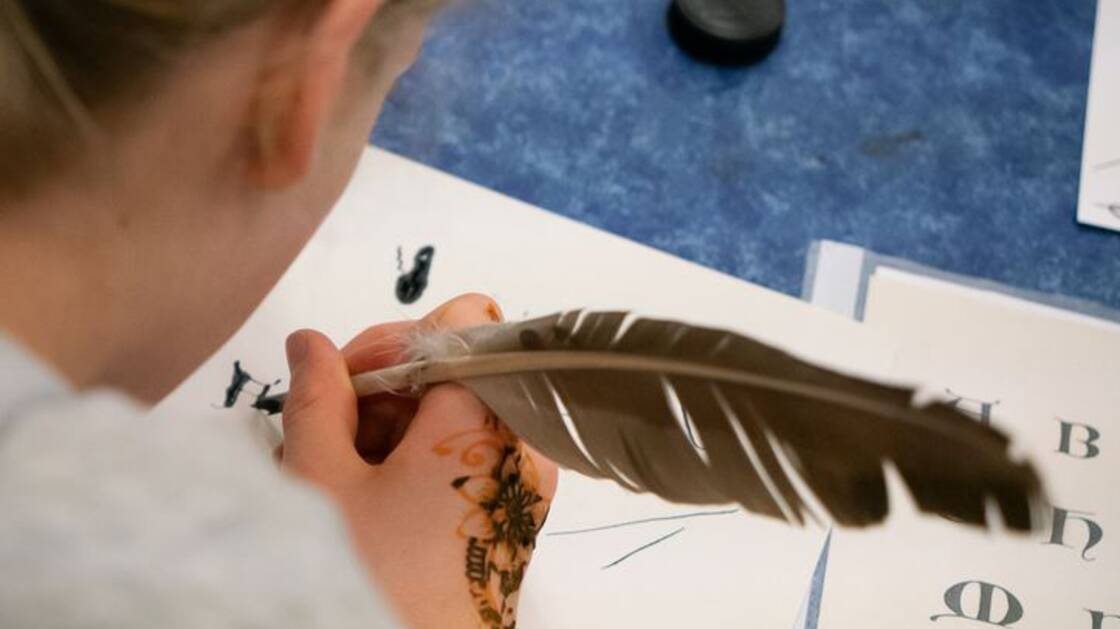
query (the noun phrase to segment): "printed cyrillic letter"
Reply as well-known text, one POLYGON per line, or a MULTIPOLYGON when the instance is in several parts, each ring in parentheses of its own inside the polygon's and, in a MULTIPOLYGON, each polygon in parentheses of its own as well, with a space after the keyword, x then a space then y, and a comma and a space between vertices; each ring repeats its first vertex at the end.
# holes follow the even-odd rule
POLYGON ((936 621, 942 618, 958 618, 974 620, 997 626, 1010 626, 1022 619, 1024 611, 1020 602, 1012 593, 1002 587, 981 581, 966 581, 954 585, 945 592, 944 599, 946 605, 952 613, 935 615, 930 617, 930 621, 936 621), (973 586, 979 587, 979 597, 975 611, 971 612, 964 609, 964 595, 967 589, 973 586), (993 607, 994 595, 998 591, 1004 603, 1002 617, 997 620, 993 617, 993 607))

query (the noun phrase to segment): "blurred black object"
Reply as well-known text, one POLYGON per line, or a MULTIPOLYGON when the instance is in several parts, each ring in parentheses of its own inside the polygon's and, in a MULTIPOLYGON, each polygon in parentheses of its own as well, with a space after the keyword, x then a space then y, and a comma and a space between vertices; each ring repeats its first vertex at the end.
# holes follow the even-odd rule
POLYGON ((779 42, 785 19, 785 0, 674 0, 668 12, 669 29, 675 41, 685 52, 702 61, 722 65, 744 65, 756 62, 767 56, 779 42))

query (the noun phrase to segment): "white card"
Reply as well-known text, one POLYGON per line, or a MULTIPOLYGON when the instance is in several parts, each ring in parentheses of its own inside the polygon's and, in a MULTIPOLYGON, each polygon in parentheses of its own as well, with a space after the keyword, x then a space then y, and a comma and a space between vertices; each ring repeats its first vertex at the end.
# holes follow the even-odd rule
POLYGON ((1064 512, 1034 537, 1012 537, 969 530, 904 509, 895 511, 887 527, 866 532, 835 531, 821 619, 824 627, 994 627, 1086 629, 1120 629, 1120 545, 1114 540, 1120 521, 1115 482, 1120 464, 1114 436, 1120 433, 1120 325, 944 281, 880 266, 871 278, 864 315, 866 325, 891 335, 900 346, 897 368, 961 397, 960 408, 1011 433, 1017 450, 1029 456, 1045 478, 1053 506, 1064 512))
POLYGON ((1093 52, 1081 175, 1078 220, 1083 223, 1120 231, 1120 115, 1120 4, 1120 0, 1099 0, 1093 52))
MULTIPOLYGON (((884 374, 892 356, 892 345, 871 329, 804 303, 551 214, 374 148, 366 152, 350 189, 312 242, 245 327, 155 412, 162 421, 185 420, 204 412, 226 412, 232 421, 254 417, 244 399, 234 411, 211 411, 222 399, 235 360, 262 382, 286 377, 283 343, 287 333, 302 327, 318 328, 341 343, 371 324, 419 316, 453 295, 473 290, 494 294, 512 320, 576 307, 625 309, 745 332, 799 354, 855 373, 884 374), (416 306, 404 307, 395 299, 398 245, 407 269, 418 247, 436 246, 428 291, 416 306)), ((794 528, 756 517, 667 503, 653 497, 632 495, 610 484, 565 473, 523 589, 520 626, 528 628, 615 627, 791 627, 803 603, 826 531, 794 528), (643 522, 580 534, 554 535, 566 531, 635 522, 643 522)))

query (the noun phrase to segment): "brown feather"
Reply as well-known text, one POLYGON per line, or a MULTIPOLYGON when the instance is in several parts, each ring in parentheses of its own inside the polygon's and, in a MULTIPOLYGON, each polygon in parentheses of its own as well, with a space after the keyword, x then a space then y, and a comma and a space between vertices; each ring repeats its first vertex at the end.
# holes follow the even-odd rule
POLYGON ((913 390, 874 383, 818 367, 757 341, 730 332, 653 319, 628 320, 626 313, 566 313, 534 320, 473 329, 450 336, 433 351, 423 350, 416 363, 356 378, 360 394, 454 380, 471 388, 519 436, 551 459, 584 475, 612 480, 633 491, 652 492, 671 501, 702 504, 737 502, 750 511, 799 523, 813 515, 792 477, 799 477, 839 525, 864 526, 883 521, 888 512, 884 463, 893 463, 921 509, 964 523, 986 525, 986 501, 994 499, 1008 528, 1030 530, 1033 506, 1041 505, 1041 482, 1031 465, 1010 459, 1007 436, 942 404, 913 408, 913 390), (695 446, 673 409, 675 396, 702 447, 695 446))

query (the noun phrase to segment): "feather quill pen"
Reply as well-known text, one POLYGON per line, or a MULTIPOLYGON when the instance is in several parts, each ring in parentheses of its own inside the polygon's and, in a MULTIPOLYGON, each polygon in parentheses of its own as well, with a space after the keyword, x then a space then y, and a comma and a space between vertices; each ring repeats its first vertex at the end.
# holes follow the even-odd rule
POLYGON ((883 521, 889 509, 883 465, 893 463, 920 509, 966 524, 988 525, 987 505, 994 503, 1008 529, 1030 530, 1042 500, 1041 480, 1029 463, 1012 460, 1008 437, 940 402, 915 408, 912 390, 874 383, 818 367, 753 339, 730 332, 657 319, 635 318, 626 313, 572 311, 532 320, 422 336, 415 341, 410 363, 353 377, 359 397, 384 392, 418 391, 427 385, 455 380, 471 389, 523 440, 560 465, 591 477, 609 479, 632 491, 654 493, 670 501, 699 504, 737 503, 749 511, 799 524, 814 515, 793 477, 798 477, 839 525, 861 527, 883 521))

